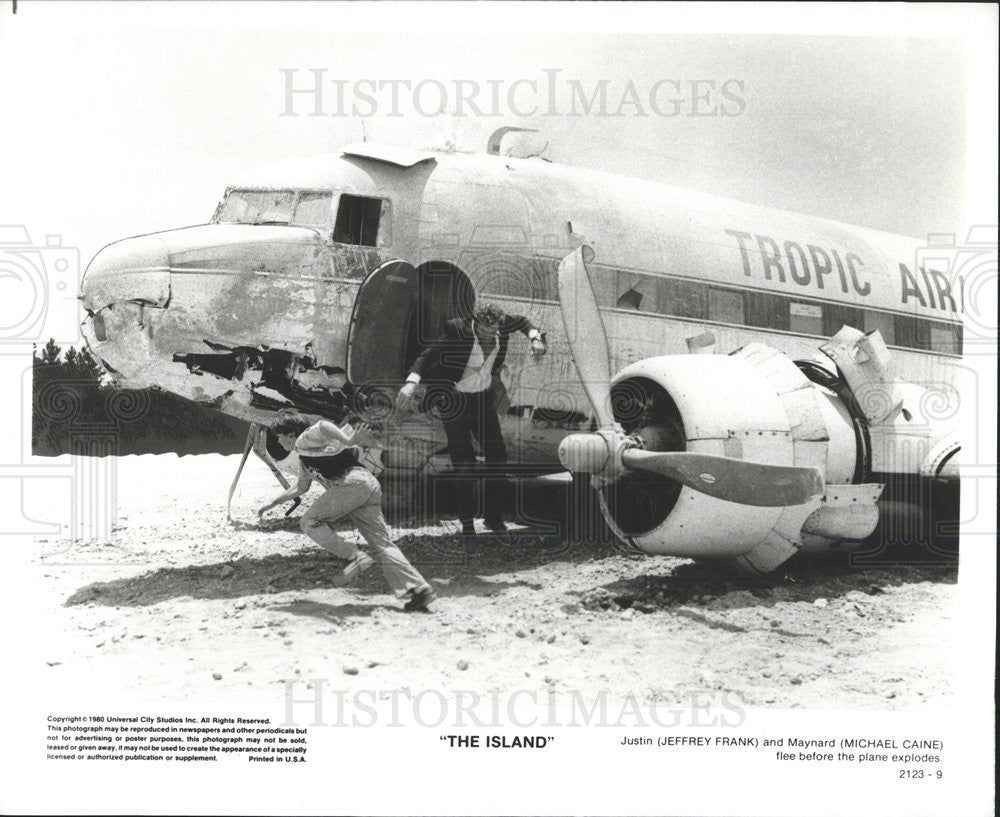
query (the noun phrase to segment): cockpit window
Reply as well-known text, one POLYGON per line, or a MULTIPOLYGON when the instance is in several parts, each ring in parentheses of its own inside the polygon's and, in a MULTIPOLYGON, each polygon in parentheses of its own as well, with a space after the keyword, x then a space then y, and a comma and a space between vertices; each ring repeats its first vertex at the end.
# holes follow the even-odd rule
POLYGON ((315 226, 328 226, 331 217, 332 199, 332 192, 315 192, 303 191, 298 194, 294 212, 293 223, 302 225, 315 226))
POLYGON ((291 224, 314 227, 328 227, 331 219, 332 193, 328 191, 260 190, 230 190, 216 218, 219 223, 260 224, 291 224))

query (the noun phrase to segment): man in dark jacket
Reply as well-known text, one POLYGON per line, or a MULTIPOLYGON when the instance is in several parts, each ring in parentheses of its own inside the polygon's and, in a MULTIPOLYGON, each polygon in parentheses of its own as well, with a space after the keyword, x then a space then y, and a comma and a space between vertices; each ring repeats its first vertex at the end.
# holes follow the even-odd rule
MULTIPOLYGON (((471 317, 447 321, 443 334, 425 348, 412 366, 406 382, 397 396, 397 408, 412 411, 417 386, 426 376, 443 385, 443 391, 436 402, 436 409, 442 420, 447 437, 449 453, 456 478, 455 493, 456 508, 465 535, 475 535, 473 486, 471 481, 476 461, 472 439, 478 440, 490 472, 500 472, 508 459, 499 424, 494 387, 505 359, 510 335, 518 330, 531 340, 531 353, 536 360, 545 354, 546 346, 542 333, 523 316, 507 315, 495 304, 479 304, 471 317)), ((485 524, 493 532, 505 531, 497 486, 488 479, 484 486, 485 524)))

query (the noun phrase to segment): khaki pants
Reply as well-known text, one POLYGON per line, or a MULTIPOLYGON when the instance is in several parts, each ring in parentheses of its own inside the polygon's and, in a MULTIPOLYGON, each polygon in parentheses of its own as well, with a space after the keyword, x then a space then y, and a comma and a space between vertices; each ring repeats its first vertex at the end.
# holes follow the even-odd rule
POLYGON ((325 493, 315 500, 301 519, 301 529, 314 541, 341 559, 351 560, 358 555, 358 547, 354 543, 346 541, 333 530, 332 524, 345 516, 354 524, 373 551, 393 592, 401 596, 411 589, 426 586, 426 581, 392 542, 381 508, 381 491, 378 481, 363 467, 354 467, 338 480, 331 481, 325 493))

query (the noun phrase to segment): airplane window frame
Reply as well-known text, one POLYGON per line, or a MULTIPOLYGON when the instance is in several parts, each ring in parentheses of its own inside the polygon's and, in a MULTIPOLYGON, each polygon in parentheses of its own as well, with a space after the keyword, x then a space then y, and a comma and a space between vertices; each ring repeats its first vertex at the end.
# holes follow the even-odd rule
POLYGON ((664 315, 694 320, 706 320, 708 312, 708 301, 707 286, 704 282, 694 281, 688 279, 665 276, 661 278, 657 291, 657 312, 664 315))
POLYGON ((745 315, 747 327, 770 329, 778 331, 790 331, 790 298, 777 293, 754 291, 747 291, 745 299, 745 315))
POLYGON ((333 226, 330 239, 335 243, 372 248, 384 248, 392 245, 391 216, 392 211, 391 200, 382 196, 370 196, 344 192, 340 194, 337 200, 336 213, 333 218, 333 226), (366 217, 370 218, 370 214, 361 213, 361 223, 358 228, 353 222, 345 225, 341 223, 342 213, 347 214, 343 206, 349 201, 353 208, 360 206, 369 206, 354 204, 362 202, 368 203, 379 202, 379 210, 373 236, 366 235, 366 217), (345 231, 349 238, 358 238, 358 241, 344 239, 345 231), (364 241, 366 237, 372 239, 371 243, 364 241))
POLYGON ((897 346, 896 337, 895 314, 883 310, 869 309, 862 309, 863 319, 861 328, 866 334, 879 329, 884 342, 889 346, 897 346))
POLYGON ((801 335, 822 336, 825 325, 826 315, 825 304, 817 302, 793 298, 788 303, 789 325, 789 331, 794 334, 801 335), (820 310, 818 315, 813 315, 797 313, 792 308, 796 306, 820 310))
POLYGON ((746 316, 747 308, 745 292, 736 289, 714 286, 709 286, 707 302, 707 320, 712 322, 740 326, 746 326, 746 316), (733 320, 727 315, 716 314, 717 310, 713 309, 713 295, 732 298, 734 303, 738 299, 740 307, 740 316, 738 320, 733 320))
MULTIPOLYGON (((328 188, 228 188, 221 203, 211 223, 228 224, 261 225, 259 216, 268 212, 257 207, 258 217, 251 220, 246 218, 246 214, 253 197, 269 195, 291 195, 290 208, 287 212, 288 222, 272 222, 294 226, 299 226, 317 229, 329 229, 331 220, 335 191, 328 188), (326 212, 326 219, 321 222, 305 221, 297 220, 296 214, 303 195, 314 195, 330 197, 330 205, 326 212), (238 217, 225 219, 223 215, 234 198, 243 202, 244 208, 238 217)), ((285 208, 283 207, 270 211, 285 214, 285 208)))
POLYGON ((293 188, 229 188, 215 218, 217 223, 224 224, 234 224, 259 225, 263 223, 260 217, 269 212, 279 212, 284 213, 284 208, 268 211, 256 206, 257 217, 248 221, 245 217, 251 202, 250 196, 280 195, 290 195, 290 207, 288 211, 289 221, 280 223, 291 223, 297 197, 297 190, 293 188), (237 220, 223 219, 222 217, 233 198, 237 194, 241 197, 244 204, 243 210, 237 220))
POLYGON ((296 192, 295 200, 293 208, 291 225, 300 226, 322 229, 324 230, 329 229, 332 223, 333 205, 336 196, 334 191, 328 188, 298 188, 296 192), (320 222, 302 221, 296 219, 299 205, 303 195, 314 195, 329 198, 329 203, 325 211, 325 220, 320 222))

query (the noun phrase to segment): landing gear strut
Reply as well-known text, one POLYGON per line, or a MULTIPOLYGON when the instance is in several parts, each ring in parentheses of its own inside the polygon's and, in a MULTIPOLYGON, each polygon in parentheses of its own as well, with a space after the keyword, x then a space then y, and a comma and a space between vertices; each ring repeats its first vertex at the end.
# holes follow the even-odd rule
MULTIPOLYGON (((229 489, 227 501, 227 520, 232 522, 231 509, 232 499, 245 464, 251 451, 257 455, 269 468, 283 488, 287 489, 290 484, 266 450, 266 441, 267 429, 261 424, 251 423, 241 460, 237 472, 229 489)), ((295 498, 292 504, 284 514, 288 517, 301 503, 301 498, 295 498)))

